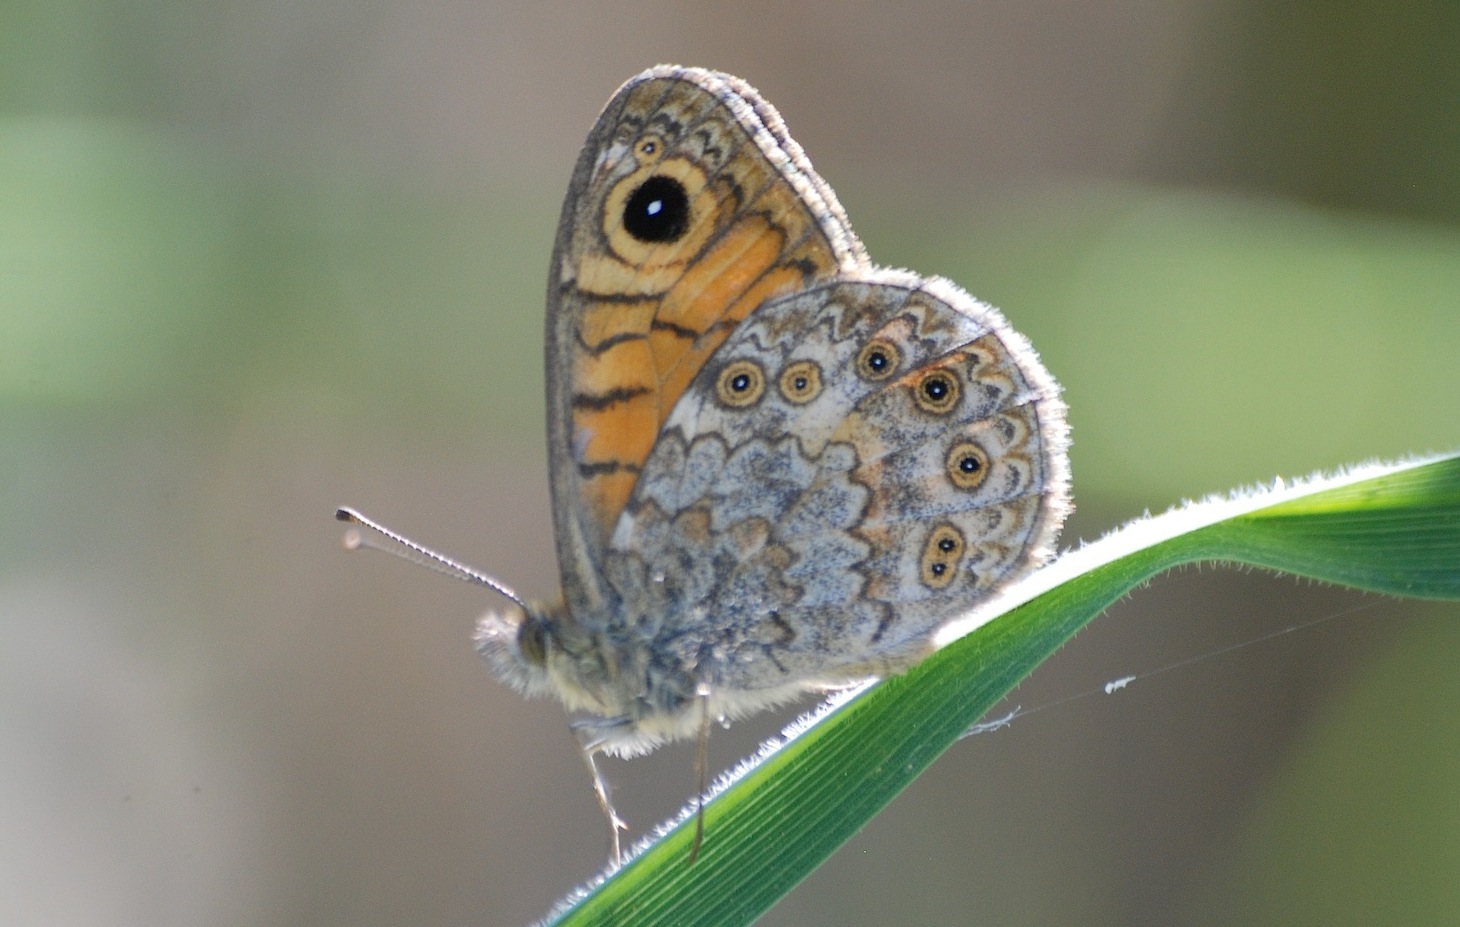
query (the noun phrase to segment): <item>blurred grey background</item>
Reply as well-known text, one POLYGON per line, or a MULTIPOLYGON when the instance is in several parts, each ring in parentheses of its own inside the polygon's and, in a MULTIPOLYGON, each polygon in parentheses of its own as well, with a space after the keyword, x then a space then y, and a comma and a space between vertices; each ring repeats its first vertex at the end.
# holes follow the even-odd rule
MULTIPOLYGON (((1066 545, 1187 497, 1362 460, 1460 445, 1460 5, 1413 2, 993 2, 676 4, 638 0, 522 6, 448 0, 231 4, 17 0, 0 13, 0 922, 19 925, 500 925, 532 921, 603 862, 607 838, 560 708, 507 692, 472 655, 468 631, 490 596, 379 556, 345 556, 331 511, 346 502, 537 595, 556 585, 543 449, 541 311, 551 235, 570 168, 596 111, 623 79, 660 60, 711 66, 744 76, 778 106, 880 262, 949 276, 1005 310, 1067 387, 1078 507, 1066 545)), ((1250 573, 1200 569, 1162 579, 1104 615, 1013 695, 1010 707, 1055 706, 959 746, 763 921, 768 924, 998 923, 1002 924, 1437 923, 1460 909, 1458 608, 1401 602, 1250 573), (1107 698, 1100 685, 1332 615, 1334 620, 1145 678, 1107 698)), ((695 787, 690 747, 607 766, 626 817, 642 831, 675 809, 695 787)), ((715 732, 712 761, 728 767, 788 715, 715 732)))

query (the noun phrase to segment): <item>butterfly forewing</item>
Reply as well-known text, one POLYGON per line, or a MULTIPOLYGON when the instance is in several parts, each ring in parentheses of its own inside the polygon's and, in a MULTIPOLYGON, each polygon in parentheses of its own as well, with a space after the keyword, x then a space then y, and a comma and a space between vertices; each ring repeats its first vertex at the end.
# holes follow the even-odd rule
POLYGON ((565 201, 552 263, 548 303, 549 432, 555 517, 565 592, 576 619, 592 624, 606 605, 598 581, 604 547, 667 417, 695 376, 739 323, 766 302, 862 266, 866 258, 832 193, 790 139, 774 110, 741 81, 701 70, 664 67, 651 70, 627 83, 608 103, 590 134, 565 201))

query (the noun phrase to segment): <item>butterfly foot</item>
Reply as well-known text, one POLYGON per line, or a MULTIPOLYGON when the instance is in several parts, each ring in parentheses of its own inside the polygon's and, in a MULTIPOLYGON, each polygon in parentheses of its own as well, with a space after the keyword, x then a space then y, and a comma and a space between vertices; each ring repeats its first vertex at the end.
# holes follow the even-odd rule
POLYGON ((579 740, 581 753, 591 779, 593 791, 610 829, 610 867, 617 867, 623 862, 622 835, 628 832, 629 826, 618 814, 613 804, 609 787, 597 765, 596 758, 610 738, 606 731, 629 724, 628 718, 614 719, 594 719, 575 721, 572 727, 579 740))

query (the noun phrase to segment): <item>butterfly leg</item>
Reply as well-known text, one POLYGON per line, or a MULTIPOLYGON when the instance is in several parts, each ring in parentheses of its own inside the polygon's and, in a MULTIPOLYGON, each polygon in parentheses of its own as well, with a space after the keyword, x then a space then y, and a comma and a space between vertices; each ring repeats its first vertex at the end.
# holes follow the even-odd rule
POLYGON ((627 719, 573 721, 572 727, 579 741, 581 754, 589 772, 595 796, 610 827, 611 843, 611 865, 616 866, 622 861, 621 834, 628 831, 628 825, 617 813, 612 803, 609 787, 597 765, 596 758, 611 738, 610 732, 613 727, 627 723, 627 719))
MULTIPOLYGON (((610 826, 611 838, 611 863, 615 866, 622 862, 621 834, 628 832, 628 825, 618 814, 613 805, 609 787, 597 765, 597 757, 614 738, 614 732, 632 725, 626 717, 604 719, 596 718, 574 720, 571 726, 579 741, 581 754, 589 772, 595 796, 610 826)), ((709 686, 701 684, 696 696, 700 711, 696 743, 695 769, 697 785, 695 803, 696 816, 694 836, 688 860, 691 865, 696 861, 704 840, 704 806, 708 785, 708 742, 711 725, 709 686)))

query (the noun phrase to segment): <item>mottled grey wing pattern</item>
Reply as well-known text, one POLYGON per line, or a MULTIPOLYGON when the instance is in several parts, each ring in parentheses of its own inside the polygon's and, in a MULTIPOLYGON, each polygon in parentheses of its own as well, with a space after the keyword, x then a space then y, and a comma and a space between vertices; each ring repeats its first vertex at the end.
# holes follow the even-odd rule
POLYGON ((994 310, 947 281, 891 271, 874 271, 763 305, 731 334, 676 404, 612 535, 604 566, 605 578, 623 607, 609 633, 643 639, 649 649, 716 688, 755 690, 796 682, 833 682, 902 669, 928 651, 932 631, 985 598, 1005 580, 1044 560, 1067 507, 1066 434, 1057 388, 1025 340, 994 310))

